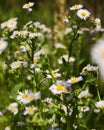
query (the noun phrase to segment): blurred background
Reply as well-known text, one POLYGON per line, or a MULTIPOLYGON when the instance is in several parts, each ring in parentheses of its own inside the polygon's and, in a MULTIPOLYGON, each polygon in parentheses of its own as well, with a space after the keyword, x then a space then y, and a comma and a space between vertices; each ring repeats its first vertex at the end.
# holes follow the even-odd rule
POLYGON ((26 10, 22 9, 22 6, 26 3, 30 2, 30 0, 0 0, 0 23, 12 17, 18 17, 19 21, 19 26, 22 26, 24 23, 30 21, 28 20, 40 21, 44 24, 45 24, 50 27, 53 27, 54 23, 63 22, 61 21, 64 16, 68 14, 69 10, 69 7, 75 4, 83 4, 85 8, 86 8, 91 12, 92 16, 96 18, 97 17, 101 18, 103 24, 104 22, 104 14, 103 16, 104 8, 104 1, 102 0, 69 0, 31 0, 31 2, 35 2, 33 9, 34 10, 32 14, 27 16, 26 14, 26 10))

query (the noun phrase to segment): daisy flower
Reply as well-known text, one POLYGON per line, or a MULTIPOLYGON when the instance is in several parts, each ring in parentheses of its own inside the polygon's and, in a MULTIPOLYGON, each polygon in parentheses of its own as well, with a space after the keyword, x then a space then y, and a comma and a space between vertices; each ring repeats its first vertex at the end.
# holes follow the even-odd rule
POLYGON ((9 19, 9 20, 2 23, 1 24, 1 29, 7 28, 8 29, 11 31, 15 29, 17 26, 17 18, 13 18, 9 19))
POLYGON ((102 78, 104 78, 104 40, 102 39, 103 40, 99 40, 98 43, 93 46, 91 50, 91 55, 93 62, 94 62, 98 65, 100 73, 102 78))
POLYGON ((15 70, 19 68, 20 68, 21 64, 21 62, 19 61, 15 61, 17 62, 14 62, 10 65, 11 69, 15 70))
POLYGON ((89 89, 87 87, 86 89, 80 92, 78 96, 79 99, 84 98, 90 97, 92 95, 89 93, 89 89))
POLYGON ((22 114, 27 115, 33 115, 36 110, 37 112, 37 107, 31 106, 27 107, 26 106, 24 113, 22 114))
POLYGON ((18 107, 17 109, 18 105, 15 101, 14 103, 9 104, 8 109, 10 111, 15 115, 18 113, 18 107))
POLYGON ((81 9, 77 11, 77 16, 82 19, 85 20, 90 16, 90 12, 86 9, 81 9))
POLYGON ((51 70, 50 73, 47 69, 46 71, 47 75, 47 78, 56 78, 61 77, 61 74, 59 73, 59 69, 55 69, 57 70, 51 70))
POLYGON ((5 50, 8 44, 7 42, 2 39, 0 39, 0 54, 5 50))
POLYGON ((95 105, 97 108, 104 109, 104 100, 103 100, 96 102, 95 105))
POLYGON ((23 9, 28 9, 29 12, 33 11, 32 10, 32 8, 31 7, 36 3, 32 2, 28 2, 30 3, 27 3, 23 5, 23 9))
POLYGON ((7 28, 12 31, 13 30, 17 27, 17 18, 12 18, 8 20, 7 24, 7 28))
POLYGON ((75 4, 74 6, 70 7, 70 10, 77 10, 82 8, 84 6, 80 4, 75 4))
POLYGON ((28 34, 28 31, 26 30, 21 30, 18 32, 18 36, 20 36, 24 38, 26 38, 28 34))
POLYGON ((98 18, 95 19, 96 28, 98 31, 101 27, 101 20, 98 18))
POLYGON ((56 84, 51 85, 53 86, 50 86, 49 90, 54 94, 59 94, 66 93, 70 93, 71 92, 71 88, 68 87, 72 86, 68 83, 64 81, 57 81, 56 84))
POLYGON ((77 77, 72 77, 70 80, 69 78, 67 82, 71 84, 73 84, 83 80, 83 77, 81 76, 77 77))
POLYGON ((28 9, 34 5, 36 3, 32 2, 28 2, 30 3, 27 3, 23 5, 23 9, 28 9))
POLYGON ((40 99, 40 92, 36 92, 35 95, 32 91, 28 90, 23 91, 25 92, 19 92, 19 94, 17 96, 17 100, 18 100, 24 104, 27 104, 33 101, 34 100, 40 99))
POLYGON ((96 71, 100 68, 97 66, 92 66, 89 64, 83 68, 82 71, 96 71))

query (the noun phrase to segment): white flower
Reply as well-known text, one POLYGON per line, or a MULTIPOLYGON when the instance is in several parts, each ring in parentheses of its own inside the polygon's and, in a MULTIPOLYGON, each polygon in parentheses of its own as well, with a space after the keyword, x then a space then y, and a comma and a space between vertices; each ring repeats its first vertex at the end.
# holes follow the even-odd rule
POLYGON ((33 101, 34 100, 40 99, 40 92, 36 92, 35 94, 29 90, 25 90, 24 92, 19 92, 19 94, 17 96, 17 100, 18 100, 24 104, 27 104, 33 101))
POLYGON ((104 78, 104 40, 102 39, 103 40, 99 40, 98 43, 93 46, 91 50, 91 55, 93 62, 94 62, 98 65, 100 73, 102 78, 104 78))
POLYGON ((17 26, 17 18, 13 18, 9 19, 9 20, 2 23, 1 22, 1 27, 2 29, 6 28, 10 30, 10 31, 14 30, 17 26))
POLYGON ((0 54, 5 50, 8 44, 7 42, 2 39, 0 39, 0 54))
MULTIPOLYGON (((65 61, 68 62, 68 55, 64 55, 62 56, 58 59, 58 63, 61 64, 63 64, 63 59, 62 61, 63 57, 65 61)), ((70 57, 69 60, 69 62, 74 62, 75 60, 75 58, 74 57, 70 57)))
POLYGON ((98 18, 95 19, 96 28, 97 30, 101 29, 101 20, 98 18))
POLYGON ((12 18, 8 20, 7 23, 7 28, 12 31, 13 30, 17 27, 17 18, 12 18))
POLYGON ((74 6, 70 7, 70 10, 77 10, 82 8, 84 6, 80 4, 75 4, 74 6))
POLYGON ((80 9, 79 11, 78 9, 77 15, 78 17, 84 20, 85 20, 90 16, 90 12, 86 9, 80 9))
POLYGON ((70 80, 69 78, 67 82, 71 84, 73 84, 83 80, 83 77, 81 76, 77 77, 72 77, 70 80))
POLYGON ((79 99, 84 98, 86 98, 92 95, 89 93, 89 89, 88 88, 84 90, 79 93, 78 97, 79 99))
POLYGON ((95 105, 97 108, 104 109, 104 100, 103 100, 96 102, 95 105))
POLYGON ((15 101, 14 103, 9 104, 8 109, 10 111, 15 115, 18 113, 18 107, 17 109, 18 105, 15 101))
POLYGON ((67 107, 66 106, 62 104, 61 107, 61 108, 65 113, 66 116, 68 114, 67 109, 67 107))
POLYGON ((85 67, 84 67, 82 71, 88 70, 86 71, 96 71, 100 68, 97 66, 92 66, 89 64, 85 67))
POLYGON ((28 31, 26 30, 22 30, 18 32, 18 36, 20 36, 24 38, 26 38, 28 34, 28 31))
POLYGON ((54 94, 68 93, 72 92, 71 91, 71 88, 68 87, 71 86, 70 84, 64 81, 57 81, 56 84, 51 85, 53 86, 50 86, 49 90, 54 94))
POLYGON ((66 49, 66 46, 60 43, 56 43, 55 46, 57 48, 66 49))
POLYGON ((11 126, 10 125, 6 127, 5 128, 4 130, 11 130, 11 126))
POLYGON ((59 73, 59 69, 55 69, 57 70, 51 70, 50 73, 47 69, 46 71, 47 75, 47 78, 56 78, 61 77, 61 74, 59 73))
POLYGON ((45 51, 42 49, 40 50, 34 54, 33 61, 34 65, 37 63, 40 58, 40 55, 44 55, 45 51))
POLYGON ((1 24, 1 29, 3 29, 7 27, 7 21, 6 21, 2 23, 1 24))
POLYGON ((20 52, 26 52, 26 46, 22 46, 24 45, 20 46, 20 52))
POLYGON ((42 101, 42 102, 46 102, 47 103, 52 104, 52 100, 54 99, 48 97, 43 100, 42 101))
POLYGON ((69 21, 70 20, 66 17, 67 18, 64 18, 63 22, 67 24, 69 21))
POLYGON ((13 34, 9 37, 12 39, 13 39, 20 33, 17 31, 13 31, 13 34))
POLYGON ((13 62, 10 66, 11 66, 11 69, 15 70, 19 68, 20 68, 21 64, 21 62, 19 61, 15 61, 17 62, 13 62))
POLYGON ((74 125, 72 125, 74 129, 77 129, 78 127, 78 125, 74 123, 72 124, 74 125))
POLYGON ((37 28, 40 28, 40 22, 36 21, 38 22, 34 22, 34 26, 37 28))
POLYGON ((82 106, 81 108, 81 112, 86 112, 90 110, 90 107, 88 106, 82 106))
POLYGON ((28 9, 34 5, 36 3, 32 2, 28 2, 30 3, 27 3, 23 5, 23 9, 28 9))
POLYGON ((31 32, 30 31, 29 36, 30 39, 39 38, 43 36, 43 34, 38 32, 37 33, 33 33, 31 32))
POLYGON ((37 112, 37 107, 31 106, 24 108, 26 109, 23 114, 26 115, 33 115, 36 110, 37 112))

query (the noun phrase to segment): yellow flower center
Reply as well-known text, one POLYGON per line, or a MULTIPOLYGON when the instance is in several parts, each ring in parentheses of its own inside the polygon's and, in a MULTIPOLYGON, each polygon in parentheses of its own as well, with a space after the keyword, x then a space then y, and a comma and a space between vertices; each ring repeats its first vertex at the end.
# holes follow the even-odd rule
POLYGON ((71 82, 74 83, 78 82, 78 78, 73 77, 72 79, 71 77, 71 82))
POLYGON ((33 63, 37 63, 38 59, 35 57, 34 56, 33 63))
POLYGON ((23 99, 27 97, 27 94, 25 93, 21 95, 23 96, 22 97, 23 99))
POLYGON ((19 66, 20 65, 16 64, 12 67, 15 69, 19 68, 19 66))
POLYGON ((55 77, 56 77, 56 72, 55 71, 51 71, 52 76, 55 77))
POLYGON ((58 92, 59 91, 63 90, 64 86, 62 84, 58 84, 57 87, 58 92))
POLYGON ((74 5, 74 9, 78 9, 80 7, 78 5, 74 5))
POLYGON ((81 14, 84 18, 86 16, 86 12, 82 12, 81 14))
POLYGON ((34 100, 34 96, 30 95, 29 96, 28 98, 30 102, 34 100))
POLYGON ((97 26, 101 26, 101 22, 97 22, 97 26))
POLYGON ((22 35, 24 34, 24 31, 22 31, 18 32, 22 35))
POLYGON ((26 3, 26 7, 28 7, 28 9, 31 5, 29 2, 27 5, 26 3))

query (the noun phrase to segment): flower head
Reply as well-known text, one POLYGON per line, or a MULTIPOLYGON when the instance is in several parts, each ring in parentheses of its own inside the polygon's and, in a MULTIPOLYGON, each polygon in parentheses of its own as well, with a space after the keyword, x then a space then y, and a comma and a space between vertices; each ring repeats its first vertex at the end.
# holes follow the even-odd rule
POLYGON ((84 98, 86 98, 92 95, 89 93, 89 89, 87 87, 86 89, 80 92, 78 96, 79 99, 84 98))
POLYGON ((82 8, 84 6, 80 4, 75 4, 74 6, 70 7, 70 10, 77 10, 82 8))
POLYGON ((24 9, 28 9, 34 5, 36 3, 32 2, 30 2, 23 5, 23 7, 24 9))
POLYGON ((78 76, 80 77, 73 77, 67 81, 68 83, 73 84, 83 80, 82 76, 78 76))
POLYGON ((34 100, 36 100, 40 98, 40 92, 35 93, 35 95, 32 91, 28 90, 23 91, 25 92, 19 92, 19 94, 17 96, 17 100, 18 100, 24 104, 27 104, 33 101, 34 100))
POLYGON ((17 62, 13 62, 10 66, 11 66, 11 69, 15 70, 19 68, 20 68, 21 64, 21 62, 19 61, 15 61, 17 62))
POLYGON ((95 105, 97 108, 104 109, 104 100, 103 100, 96 102, 95 105))
POLYGON ((0 39, 0 53, 2 53, 6 48, 8 44, 7 42, 2 39, 0 39))
POLYGON ((100 73, 103 79, 104 77, 104 40, 103 39, 99 41, 98 42, 98 43, 93 46, 91 50, 91 55, 93 62, 94 62, 98 65, 100 73))
POLYGON ((27 3, 23 5, 23 9, 27 9, 30 13, 32 10, 32 8, 31 7, 36 3, 32 2, 28 2, 30 3, 27 3))
POLYGON ((1 24, 1 29, 7 28, 8 29, 11 31, 15 29, 17 26, 17 18, 12 18, 2 23, 1 24))
POLYGON ((98 31, 101 27, 101 20, 98 18, 95 19, 96 28, 98 31))
POLYGON ((9 104, 8 109, 10 111, 15 115, 18 113, 18 107, 17 109, 18 105, 15 101, 14 103, 9 104))
POLYGON ((59 69, 55 69, 57 70, 51 70, 50 73, 47 69, 46 71, 47 75, 47 78, 56 78, 61 77, 61 74, 59 73, 59 69))
POLYGON ((71 88, 69 88, 70 86, 70 84, 64 81, 57 81, 56 84, 51 85, 53 86, 50 86, 49 90, 54 94, 68 93, 72 92, 71 91, 71 88))
POLYGON ((23 114, 26 115, 33 115, 36 110, 37 112, 37 107, 31 106, 24 108, 26 109, 23 114))
POLYGON ((90 12, 86 9, 80 9, 79 11, 78 9, 77 15, 78 17, 84 20, 85 20, 90 16, 90 12))

